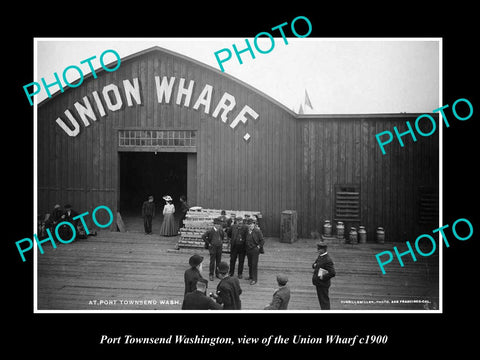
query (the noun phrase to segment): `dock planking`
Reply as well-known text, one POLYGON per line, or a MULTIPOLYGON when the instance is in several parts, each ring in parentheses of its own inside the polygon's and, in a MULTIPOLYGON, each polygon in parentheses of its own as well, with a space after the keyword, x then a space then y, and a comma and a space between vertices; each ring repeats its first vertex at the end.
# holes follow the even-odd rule
MULTIPOLYGON (((180 310, 184 292, 183 274, 188 267, 188 259, 194 252, 204 256, 203 275, 208 278, 208 251, 203 249, 188 249, 174 250, 179 237, 163 237, 135 232, 118 232, 100 231, 97 236, 60 245, 55 249, 45 246, 45 253, 37 255, 37 310, 87 310, 91 311, 106 310, 180 310)), ((335 264, 337 275, 332 281, 330 292, 332 310, 424 310, 424 304, 412 301, 427 300, 438 305, 439 291, 439 273, 438 254, 423 258, 418 255, 415 263, 409 255, 403 257, 405 267, 400 267, 396 259, 386 266, 387 275, 382 275, 374 254, 391 249, 395 245, 402 251, 402 244, 381 244, 372 243, 352 245, 336 242, 330 244, 328 251, 335 264)), ((265 254, 260 256, 258 284, 252 286, 244 279, 239 280, 243 291, 241 297, 243 310, 261 310, 270 302, 276 286, 276 274, 282 272, 288 276, 291 295, 289 310, 320 310, 315 289, 311 282, 311 265, 316 258, 315 240, 301 239, 292 244, 280 243, 279 238, 266 238, 265 254)), ((208 285, 208 291, 213 291, 220 280, 216 279, 208 285)), ((247 260, 245 260, 244 276, 248 274, 247 260)), ((223 254, 223 260, 229 261, 229 254, 223 254)))

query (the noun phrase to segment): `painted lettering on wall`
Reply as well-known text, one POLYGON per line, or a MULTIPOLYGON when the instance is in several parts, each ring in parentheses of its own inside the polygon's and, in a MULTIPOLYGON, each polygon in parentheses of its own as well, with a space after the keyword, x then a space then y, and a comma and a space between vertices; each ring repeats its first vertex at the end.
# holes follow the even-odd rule
MULTIPOLYGON (((214 89, 209 83, 199 87, 199 91, 194 94, 196 85, 195 81, 181 78, 162 76, 154 76, 155 83, 156 99, 159 104, 171 104, 204 112, 214 118, 219 118, 223 123, 228 124, 231 129, 235 129, 240 123, 246 124, 249 119, 257 119, 260 115, 249 106, 245 105, 235 114, 237 103, 235 96, 225 91, 217 103, 212 101, 214 89)), ((127 106, 131 107, 142 104, 143 99, 142 88, 138 78, 130 80, 124 80, 120 82, 120 86, 113 84, 108 84, 100 91, 94 91, 88 96, 84 96, 81 100, 74 103, 75 115, 68 108, 64 112, 64 118, 58 117, 55 122, 68 136, 75 137, 80 133, 81 123, 85 127, 91 126, 91 122, 97 121, 97 116, 106 117, 108 111, 115 112, 127 106)), ((243 137, 245 141, 249 141, 251 135, 247 132, 243 137)))
MULTIPOLYGON (((253 45, 257 53, 262 54, 267 54, 274 50, 275 44, 274 37, 268 32, 261 32, 257 34, 253 40, 253 45), (259 45, 259 37, 267 37, 269 42, 267 46, 263 45, 259 45)), ((312 30, 312 25, 309 19, 304 16, 298 16, 292 20, 290 27, 292 34, 299 38, 303 38, 309 36, 312 30), (308 29, 305 33, 301 34, 297 31, 298 21, 300 20, 307 25, 308 29)), ((252 59, 255 59, 255 53, 249 40, 245 38, 245 45, 240 45, 232 44, 233 51, 240 65, 243 65, 242 54, 248 53, 252 59)), ((223 64, 232 58, 232 51, 226 47, 217 51, 214 54, 221 71, 225 71, 223 64)), ((289 22, 285 22, 270 29, 274 31, 278 30, 282 37, 284 44, 289 45, 283 29, 289 22)))
MULTIPOLYGON (((73 88, 79 87, 83 83, 84 77, 82 69, 76 65, 70 65, 65 68, 62 74, 63 84, 57 72, 53 73, 53 79, 46 80, 45 77, 41 78, 41 84, 35 81, 23 86, 24 91, 30 104, 33 105, 32 99, 34 95, 40 94, 42 90, 42 85, 48 97, 51 98, 50 88, 58 87, 59 90, 63 93, 66 86, 73 88), (69 77, 71 80, 76 72, 79 77, 77 81, 70 82, 69 77), (33 90, 31 93, 28 89, 33 86, 33 90)), ((101 67, 108 72, 115 72, 120 66, 121 62, 120 55, 115 50, 110 49, 106 50, 100 55, 99 60, 101 67), (116 65, 109 67, 105 66, 105 55, 110 53, 114 55, 116 59, 116 65)), ((80 61, 80 65, 87 63, 94 79, 96 79, 97 75, 94 69, 92 62, 96 57, 96 55, 80 61)))

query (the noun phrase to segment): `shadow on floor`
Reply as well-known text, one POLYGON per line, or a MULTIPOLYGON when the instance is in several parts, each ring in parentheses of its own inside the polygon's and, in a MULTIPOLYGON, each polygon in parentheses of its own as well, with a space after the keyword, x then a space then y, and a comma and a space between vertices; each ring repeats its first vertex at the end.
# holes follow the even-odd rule
MULTIPOLYGON (((127 232, 140 233, 144 233, 144 222, 143 218, 140 213, 127 213, 125 214, 121 213, 122 219, 125 225, 127 232)), ((163 221, 163 214, 160 213, 159 215, 155 215, 152 222, 152 230, 153 234, 158 234, 163 221)), ((175 219, 177 228, 179 223, 179 216, 175 213, 175 219)))

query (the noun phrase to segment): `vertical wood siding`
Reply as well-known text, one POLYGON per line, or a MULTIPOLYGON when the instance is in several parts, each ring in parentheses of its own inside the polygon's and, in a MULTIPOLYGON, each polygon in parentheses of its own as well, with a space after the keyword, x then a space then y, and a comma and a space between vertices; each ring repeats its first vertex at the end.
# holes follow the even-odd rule
POLYGON ((419 189, 423 186, 438 188, 439 174, 438 164, 439 160, 438 136, 422 137, 417 136, 417 142, 413 142, 411 138, 403 137, 406 146, 402 147, 394 141, 386 147, 388 154, 382 155, 374 134, 388 130, 393 131, 393 127, 397 126, 399 130, 404 129, 406 119, 412 123, 416 118, 408 115, 404 117, 374 116, 376 117, 327 118, 329 117, 299 119, 297 133, 297 188, 299 195, 297 203, 299 235, 307 238, 312 231, 322 231, 324 220, 334 220, 334 193, 336 184, 354 184, 360 186, 361 208, 360 225, 366 225, 369 239, 373 241, 376 227, 381 226, 385 228, 388 240, 393 241, 413 240, 419 235, 425 232, 430 233, 436 224, 419 224, 419 189))
POLYGON ((377 118, 297 117, 283 107, 249 87, 207 67, 161 50, 153 50, 125 60, 115 72, 98 72, 98 78, 86 78, 80 87, 69 89, 40 105, 38 111, 38 210, 40 214, 51 210, 56 203, 71 203, 79 212, 91 211, 99 205, 107 205, 116 214, 119 197, 118 129, 179 130, 197 130, 197 146, 196 161, 196 204, 209 208, 257 210, 262 212, 264 229, 267 235, 278 235, 280 231, 280 215, 283 210, 298 210, 298 235, 305 237, 315 230, 320 230, 324 219, 332 219, 335 185, 339 183, 355 183, 361 185, 361 209, 362 221, 367 227, 371 240, 375 226, 384 226, 388 233, 409 236, 417 230, 415 216, 418 185, 438 185, 438 137, 422 138, 415 144, 406 141, 405 147, 389 146, 388 155, 382 156, 375 139, 375 134, 384 130, 392 130, 395 125, 401 127, 405 119, 377 118), (87 96, 94 108, 93 90, 100 94, 104 86, 114 83, 119 87, 124 105, 121 110, 113 112, 106 109, 106 116, 102 117, 97 113, 97 120, 85 127, 77 115, 73 104, 87 96), (176 76, 170 104, 159 104, 156 95, 155 76, 176 76), (226 124, 211 115, 225 91, 234 96, 237 103, 226 124), (138 78, 141 88, 141 105, 126 106, 122 81, 138 78), (190 107, 175 104, 178 82, 181 77, 195 81, 190 107), (80 123, 80 134, 70 138, 55 122, 57 116, 66 120, 64 112, 68 108, 80 123), (205 84, 211 84, 214 90, 209 114, 205 114, 203 106, 194 111, 193 106, 205 84), (257 120, 249 119, 246 124, 241 123, 233 130, 228 126, 244 105, 248 105, 260 115, 257 120), (243 136, 247 131, 251 136, 249 142, 244 141, 243 136))
POLYGON ((295 207, 296 180, 295 151, 295 120, 289 113, 255 91, 219 73, 184 59, 162 51, 154 51, 127 61, 123 61, 119 69, 112 73, 100 72, 97 79, 89 78, 78 88, 69 89, 40 105, 38 113, 38 199, 39 213, 49 212, 55 203, 71 203, 79 211, 91 211, 99 205, 107 205, 116 213, 119 194, 118 129, 197 130, 197 154, 196 205, 212 208, 255 210, 263 212, 266 234, 278 234, 281 210, 295 207), (100 96, 104 86, 114 83, 119 87, 124 105, 121 110, 113 112, 106 109, 107 115, 102 117, 97 114, 97 121, 91 121, 90 126, 84 127, 77 115, 73 104, 77 101, 83 104, 83 97, 87 96, 95 109, 92 92, 96 90, 100 96), (159 104, 156 95, 155 76, 176 76, 170 104, 159 104), (230 113, 226 124, 210 115, 225 91, 235 97, 236 106, 230 113), (141 85, 142 104, 128 107, 123 92, 123 79, 133 81, 137 76, 141 85), (190 107, 175 104, 178 82, 181 77, 195 81, 190 107), (54 122, 58 116, 67 121, 64 112, 68 108, 80 124, 80 133, 75 137, 70 137, 54 122), (212 85, 214 90, 209 114, 205 114, 202 106, 197 110, 191 108, 206 83, 212 85), (240 123, 234 131, 228 126, 244 105, 248 105, 261 115, 257 120, 249 119, 246 124, 240 123), (247 131, 252 135, 249 142, 244 141, 243 136, 247 131))

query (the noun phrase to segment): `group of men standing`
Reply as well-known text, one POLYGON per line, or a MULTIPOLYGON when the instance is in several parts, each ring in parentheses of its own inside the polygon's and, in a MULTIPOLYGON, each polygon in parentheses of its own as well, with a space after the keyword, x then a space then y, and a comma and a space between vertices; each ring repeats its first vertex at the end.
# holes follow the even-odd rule
MULTIPOLYGON (((244 261, 246 256, 248 263, 250 285, 255 285, 258 280, 258 265, 259 255, 263 253, 264 241, 263 234, 252 218, 236 217, 232 219, 227 217, 223 210, 220 217, 214 219, 213 226, 201 236, 210 255, 209 272, 209 280, 213 281, 215 276, 220 279, 216 292, 211 292, 207 297, 206 292, 208 281, 201 276, 203 256, 195 255, 191 257, 189 263, 191 267, 185 273, 185 296, 182 309, 210 309, 241 310, 240 296, 242 292, 239 280, 243 278, 244 261), (230 263, 222 261, 223 244, 227 237, 230 241, 230 263), (237 270, 238 276, 234 276, 237 259, 238 259, 238 266, 237 270)), ((276 301, 274 306, 272 301, 271 306, 286 308, 290 297, 288 286, 282 293, 282 301, 276 301)), ((285 287, 288 280, 285 276, 281 276, 282 286, 285 287)))
POLYGON ((223 242, 226 236, 230 239, 230 256, 229 275, 233 277, 235 270, 236 262, 238 257, 238 278, 242 280, 243 276, 244 262, 246 256, 248 261, 249 275, 250 285, 256 284, 258 280, 258 269, 259 255, 264 253, 264 240, 262 232, 253 219, 244 219, 241 217, 235 217, 234 221, 226 217, 223 210, 222 215, 218 218, 214 219, 213 227, 207 230, 201 237, 205 243, 205 248, 209 250, 210 257, 209 272, 209 278, 212 282, 215 275, 219 279, 219 273, 218 266, 221 262, 223 247, 223 242))
MULTIPOLYGON (((65 239, 69 239, 75 235, 75 238, 85 239, 88 236, 83 226, 80 226, 80 221, 78 217, 79 213, 74 210, 70 204, 66 204, 63 208, 58 204, 56 204, 53 209, 51 213, 48 214, 44 222, 45 228, 44 230, 49 229, 52 234, 54 232, 58 224, 66 222, 71 223, 75 231, 74 235, 71 227, 65 224, 61 225, 58 230, 60 238, 65 239)), ((96 235, 95 231, 88 233, 91 235, 96 235)), ((39 234, 41 236, 46 236, 46 234, 42 234, 41 230, 39 234)))
MULTIPOLYGON (((245 219, 237 216, 232 222, 223 211, 221 216, 215 219, 213 226, 204 233, 202 237, 205 243, 205 248, 209 250, 210 259, 209 268, 209 280, 213 281, 215 276, 220 279, 215 293, 211 293, 207 296, 208 281, 202 277, 201 272, 203 268, 203 257, 199 255, 193 255, 189 262, 191 268, 185 271, 185 296, 182 308, 186 310, 210 309, 241 310, 240 296, 242 292, 239 280, 243 278, 244 261, 247 256, 248 264, 250 285, 256 284, 258 279, 258 265, 259 255, 264 253, 264 240, 262 232, 253 219, 245 219), (221 260, 225 236, 230 239, 230 264, 221 260), (237 277, 233 276, 238 258, 237 277)), ((321 241, 317 246, 318 257, 312 265, 313 272, 312 282, 316 289, 318 300, 322 310, 330 310, 329 288, 331 284, 331 280, 336 274, 334 264, 327 251, 327 244, 321 241)), ((278 274, 277 279, 278 288, 274 291, 272 302, 264 308, 268 310, 287 309, 290 298, 290 290, 287 285, 288 279, 284 274, 278 274)))
MULTIPOLYGON (((208 281, 201 276, 203 257, 196 254, 190 257, 189 262, 190 268, 186 270, 184 275, 185 287, 185 294, 182 306, 182 310, 241 310, 242 306, 240 297, 242 291, 238 277, 230 276, 230 268, 227 262, 220 262, 218 265, 218 276, 220 280, 218 284, 215 292, 210 292, 207 296, 208 281)), ((274 293, 271 303, 264 308, 266 310, 283 310, 287 309, 290 298, 290 290, 287 285, 288 279, 284 274, 278 274, 277 281, 279 287, 274 293)))

